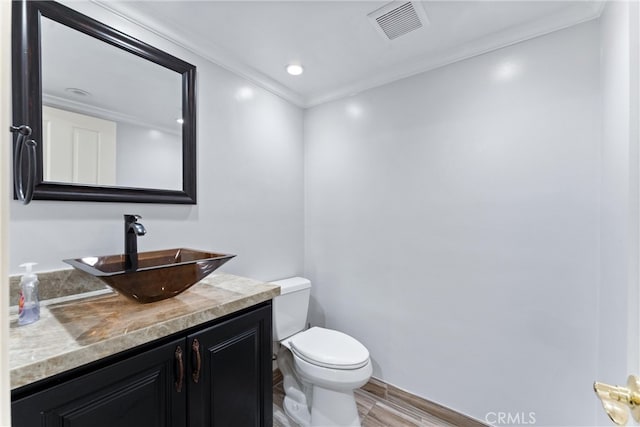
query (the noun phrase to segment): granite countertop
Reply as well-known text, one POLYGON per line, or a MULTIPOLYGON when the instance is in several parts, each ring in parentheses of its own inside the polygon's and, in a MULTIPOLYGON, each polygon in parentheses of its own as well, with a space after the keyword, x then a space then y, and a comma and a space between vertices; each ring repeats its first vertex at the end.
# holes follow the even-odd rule
POLYGON ((22 327, 17 324, 17 314, 10 315, 9 358, 11 388, 14 389, 172 334, 271 299, 280 294, 279 286, 232 275, 214 273, 178 296, 151 304, 139 304, 113 292, 85 297, 69 297, 65 300, 42 305, 40 321, 22 327))

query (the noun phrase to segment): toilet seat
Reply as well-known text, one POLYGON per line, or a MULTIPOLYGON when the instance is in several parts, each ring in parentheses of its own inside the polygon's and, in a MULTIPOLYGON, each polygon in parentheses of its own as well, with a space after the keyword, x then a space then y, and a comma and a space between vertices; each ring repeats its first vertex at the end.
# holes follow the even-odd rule
POLYGON ((292 353, 301 359, 311 364, 322 367, 340 370, 350 370, 359 369, 365 366, 369 363, 369 352, 359 341, 348 335, 338 331, 316 327, 295 335, 288 340, 292 353))

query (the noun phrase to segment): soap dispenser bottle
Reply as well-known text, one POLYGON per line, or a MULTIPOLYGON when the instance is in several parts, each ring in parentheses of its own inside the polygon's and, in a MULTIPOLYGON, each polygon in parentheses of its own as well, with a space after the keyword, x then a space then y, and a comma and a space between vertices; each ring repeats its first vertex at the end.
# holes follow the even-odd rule
POLYGON ((40 310, 38 296, 38 286, 39 282, 36 274, 32 273, 32 267, 37 263, 24 263, 19 266, 26 268, 26 273, 22 276, 20 284, 21 290, 19 302, 19 306, 18 325, 27 325, 40 319, 40 310))

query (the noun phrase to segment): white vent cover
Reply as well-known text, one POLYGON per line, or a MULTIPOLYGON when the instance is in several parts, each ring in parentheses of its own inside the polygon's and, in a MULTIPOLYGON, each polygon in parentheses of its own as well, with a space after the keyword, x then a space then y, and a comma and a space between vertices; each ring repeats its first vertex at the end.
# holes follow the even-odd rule
POLYGON ((425 26, 428 22, 426 14, 420 2, 404 1, 394 1, 386 5, 369 14, 368 16, 379 33, 387 40, 393 40, 412 31, 419 29, 425 26))

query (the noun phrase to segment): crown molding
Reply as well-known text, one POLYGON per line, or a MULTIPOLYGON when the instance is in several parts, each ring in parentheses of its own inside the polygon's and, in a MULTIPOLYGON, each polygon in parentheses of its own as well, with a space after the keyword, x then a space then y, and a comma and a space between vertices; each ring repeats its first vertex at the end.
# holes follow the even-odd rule
POLYGON ((492 51, 513 45, 585 22, 599 18, 605 8, 606 0, 596 1, 588 1, 592 6, 577 18, 570 9, 551 17, 545 17, 531 23, 483 37, 436 56, 431 55, 422 57, 404 64, 400 67, 393 67, 360 79, 356 83, 342 86, 334 90, 304 96, 288 88, 256 69, 245 64, 241 60, 225 51, 210 41, 199 40, 195 37, 190 38, 187 28, 180 33, 174 32, 165 25, 126 7, 126 3, 109 3, 105 0, 90 0, 95 4, 159 37, 227 70, 263 88, 301 108, 308 108, 337 100, 409 77, 492 51))
POLYGON ((286 100, 299 107, 304 108, 306 104, 304 99, 301 95, 255 69, 245 64, 240 60, 217 46, 211 41, 202 41, 195 37, 188 38, 188 30, 184 28, 181 34, 173 31, 165 25, 127 7, 125 2, 115 3, 110 3, 105 0, 90 0, 95 4, 115 15, 151 33, 200 57, 233 73, 266 90, 286 100))
POLYGON ((591 2, 591 8, 581 16, 576 18, 570 11, 551 17, 542 18, 526 25, 496 33, 476 40, 436 56, 423 57, 410 63, 406 63, 399 67, 395 67, 364 78, 354 84, 346 85, 329 92, 314 94, 306 98, 305 109, 348 97, 358 93, 451 64, 552 33, 563 29, 599 18, 604 10, 606 0, 596 2, 591 2))
POLYGON ((101 119, 110 120, 115 122, 126 123, 133 125, 157 130, 169 134, 175 135, 180 137, 182 134, 179 130, 170 128, 146 121, 142 120, 138 117, 124 113, 103 108, 77 101, 68 99, 53 95, 43 93, 42 96, 43 105, 62 109, 80 114, 90 115, 101 119))

